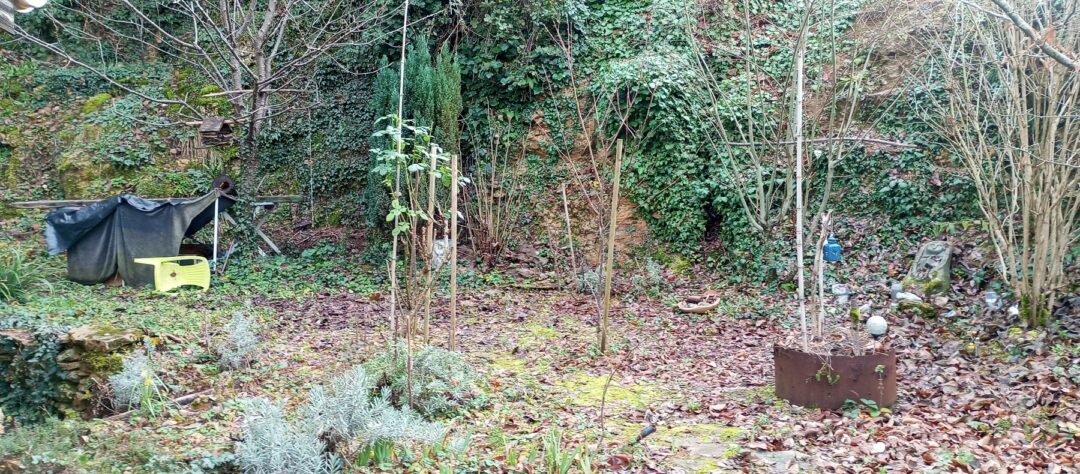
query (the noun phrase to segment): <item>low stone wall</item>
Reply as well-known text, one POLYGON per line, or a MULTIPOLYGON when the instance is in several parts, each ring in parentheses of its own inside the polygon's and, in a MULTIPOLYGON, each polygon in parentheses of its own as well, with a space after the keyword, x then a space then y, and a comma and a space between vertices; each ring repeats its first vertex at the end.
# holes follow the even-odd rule
MULTIPOLYGON (((120 329, 105 325, 87 325, 73 328, 58 336, 59 347, 55 357, 55 364, 58 369, 56 387, 58 394, 51 402, 53 409, 60 412, 70 409, 86 414, 93 413, 94 389, 109 376, 121 369, 124 355, 136 347, 145 336, 143 331, 136 329, 120 329)), ((37 340, 31 331, 20 328, 0 329, 0 370, 15 371, 4 376, 18 376, 29 368, 16 366, 15 361, 24 359, 22 352, 32 350, 34 345, 44 343, 37 340)), ((47 361, 37 361, 38 365, 49 366, 47 361)))

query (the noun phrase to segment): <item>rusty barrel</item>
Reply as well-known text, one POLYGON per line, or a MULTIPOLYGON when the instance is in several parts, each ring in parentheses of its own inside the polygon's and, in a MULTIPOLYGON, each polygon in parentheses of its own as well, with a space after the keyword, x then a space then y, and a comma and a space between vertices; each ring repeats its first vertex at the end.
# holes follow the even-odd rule
POLYGON ((858 401, 862 399, 874 400, 880 407, 888 407, 895 403, 897 397, 896 382, 896 355, 894 351, 857 356, 827 355, 809 353, 776 345, 774 349, 775 379, 775 392, 777 396, 799 406, 832 410, 840 409, 846 400, 858 401))

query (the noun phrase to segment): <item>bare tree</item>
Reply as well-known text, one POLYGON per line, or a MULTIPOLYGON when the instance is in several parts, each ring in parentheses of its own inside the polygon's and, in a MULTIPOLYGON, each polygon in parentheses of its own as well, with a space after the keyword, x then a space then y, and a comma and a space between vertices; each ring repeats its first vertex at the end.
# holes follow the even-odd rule
MULTIPOLYGON (((794 195, 794 169, 789 145, 795 142, 780 143, 787 135, 786 121, 788 110, 782 107, 777 109, 781 114, 771 124, 757 118, 764 115, 754 107, 768 101, 762 98, 763 94, 758 88, 747 85, 744 110, 725 110, 721 107, 723 90, 727 88, 713 71, 700 40, 692 32, 689 36, 694 47, 696 63, 710 106, 705 112, 715 133, 706 135, 721 158, 721 165, 738 182, 747 184, 736 188, 743 191, 737 192, 739 203, 752 227, 760 232, 770 229, 786 216, 791 206, 794 195)), ((742 59, 746 82, 765 76, 753 48, 751 18, 751 7, 748 0, 744 0, 742 21, 744 50, 726 52, 742 59)))
MULTIPOLYGON (((633 150, 644 137, 648 128, 653 97, 641 98, 633 84, 613 83, 600 86, 586 87, 587 82, 580 75, 575 63, 574 44, 577 40, 572 21, 546 28, 549 38, 561 51, 565 59, 569 82, 565 88, 558 89, 550 75, 545 79, 550 95, 565 94, 570 100, 569 111, 556 105, 553 117, 544 117, 549 121, 566 125, 564 132, 574 139, 574 147, 556 146, 560 161, 566 165, 579 192, 577 199, 583 201, 596 218, 595 240, 598 244, 596 261, 601 263, 604 288, 593 295, 598 314, 597 326, 598 346, 602 353, 607 352, 609 337, 608 317, 610 309, 610 291, 613 269, 617 219, 618 182, 622 167, 629 168, 632 161, 622 162, 623 142, 629 140, 629 149, 633 150), (614 158, 614 178, 609 182, 601 172, 604 159, 614 158), (639 112, 638 127, 631 126, 630 117, 638 106, 645 110, 639 112), (587 158, 587 163, 577 163, 587 158)), ((572 250, 572 236, 569 213, 566 209, 568 241, 572 250)), ((579 268, 572 268, 573 275, 578 276, 579 268)), ((571 256, 571 261, 576 262, 576 257, 571 256)))
POLYGON ((929 81, 932 88, 940 79, 945 91, 932 97, 925 119, 946 139, 951 151, 960 159, 973 180, 1004 277, 1020 297, 1022 318, 1029 324, 1047 323, 1058 292, 1065 287, 1064 259, 1077 238, 1080 195, 1080 76, 1069 61, 1062 61, 1056 56, 1074 57, 1065 51, 1080 49, 1080 22, 1072 21, 1077 6, 1074 1, 1024 0, 1009 4, 994 0, 1007 14, 986 16, 991 9, 960 5, 950 32, 944 33, 936 44, 937 60, 930 63, 929 81), (1039 41, 1031 40, 1034 31, 1039 41))
POLYGON ((387 12, 382 0, 333 0, 312 2, 303 0, 271 0, 261 1, 219 0, 215 2, 189 0, 134 3, 130 0, 120 0, 110 9, 103 9, 99 1, 75 0, 68 5, 52 4, 34 14, 46 14, 58 30, 57 38, 70 38, 51 43, 17 26, 12 29, 16 37, 43 48, 64 60, 92 71, 119 89, 156 103, 176 106, 179 115, 188 120, 202 121, 208 113, 194 103, 202 97, 166 97, 151 95, 118 81, 109 75, 105 57, 94 62, 72 53, 71 41, 119 42, 129 48, 141 50, 194 71, 220 90, 203 96, 225 96, 231 106, 232 116, 226 118, 234 125, 244 125, 240 154, 243 170, 240 191, 247 195, 255 195, 259 160, 256 140, 268 118, 303 107, 305 87, 318 61, 341 47, 368 45, 377 38, 372 32, 387 12), (50 15, 53 9, 67 9, 84 20, 80 25, 62 21, 50 15), (159 20, 164 16, 174 18, 167 24, 159 20))

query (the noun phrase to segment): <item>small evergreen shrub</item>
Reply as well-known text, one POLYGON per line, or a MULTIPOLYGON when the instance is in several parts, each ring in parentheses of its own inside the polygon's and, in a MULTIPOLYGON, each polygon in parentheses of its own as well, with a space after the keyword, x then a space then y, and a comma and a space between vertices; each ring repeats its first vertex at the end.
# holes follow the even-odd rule
POLYGON ((262 398, 242 401, 246 415, 243 425, 244 437, 237 447, 235 462, 245 472, 260 474, 309 473, 331 473, 341 470, 342 458, 338 453, 349 447, 358 447, 361 453, 373 446, 391 448, 396 443, 407 441, 435 443, 445 435, 445 428, 440 424, 426 421, 409 409, 397 409, 390 402, 390 389, 377 390, 374 380, 361 365, 333 379, 327 386, 319 385, 310 390, 308 403, 300 409, 299 419, 293 423, 287 422, 281 406, 262 398))
POLYGON ((665 292, 670 290, 671 286, 668 281, 664 278, 664 269, 662 265, 651 257, 645 260, 641 273, 634 275, 631 279, 631 283, 634 293, 648 296, 652 298, 658 298, 665 292))
POLYGON ((164 383, 157 377, 153 364, 147 355, 142 353, 136 353, 124 359, 122 369, 108 378, 108 385, 118 409, 128 408, 132 409, 141 408, 149 409, 152 414, 156 407, 164 398, 162 391, 164 383))
POLYGON ((244 472, 255 474, 319 474, 336 472, 338 463, 325 455, 325 446, 318 433, 301 426, 294 426, 286 421, 282 407, 264 398, 255 398, 242 401, 245 413, 243 425, 244 439, 236 447, 236 462, 244 472))
MULTIPOLYGON (((456 416, 467 409, 482 406, 485 401, 476 388, 478 378, 472 368, 464 362, 463 354, 432 346, 427 346, 413 357, 413 399, 416 410, 427 418, 456 416)), ((407 404, 407 367, 404 347, 400 346, 395 350, 388 351, 369 360, 365 365, 369 372, 378 378, 379 386, 390 389, 390 398, 398 407, 407 404)))
POLYGON ((390 402, 390 391, 386 388, 377 391, 374 380, 362 366, 356 366, 348 372, 333 379, 327 387, 317 386, 312 389, 302 416, 311 431, 326 434, 331 440, 359 440, 370 444, 381 441, 413 440, 428 443, 435 443, 445 433, 441 425, 425 421, 407 408, 397 409, 390 402))
POLYGON ((578 291, 583 294, 597 296, 602 288, 602 268, 598 267, 598 268, 588 270, 578 276, 578 291))
POLYGON ((224 340, 219 345, 217 349, 222 367, 227 370, 234 370, 246 367, 250 364, 252 354, 260 342, 257 333, 257 323, 254 318, 243 312, 236 312, 227 326, 224 340))

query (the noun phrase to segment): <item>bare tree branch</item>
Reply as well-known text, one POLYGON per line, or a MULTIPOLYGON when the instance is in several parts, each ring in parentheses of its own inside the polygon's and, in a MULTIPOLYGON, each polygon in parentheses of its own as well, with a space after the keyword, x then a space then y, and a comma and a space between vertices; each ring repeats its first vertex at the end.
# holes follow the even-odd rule
POLYGON ((1055 45, 1050 44, 1045 37, 1041 35, 1022 17, 1021 17, 1007 0, 991 0, 994 4, 998 6, 1017 28, 1021 30, 1026 36, 1046 54, 1059 63, 1074 71, 1080 71, 1080 64, 1069 56, 1075 56, 1058 50, 1055 45))

